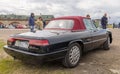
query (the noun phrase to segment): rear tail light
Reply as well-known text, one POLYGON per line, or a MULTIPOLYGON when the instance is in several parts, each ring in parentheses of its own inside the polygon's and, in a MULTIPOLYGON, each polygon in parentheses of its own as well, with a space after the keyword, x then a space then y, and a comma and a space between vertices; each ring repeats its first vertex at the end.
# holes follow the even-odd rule
POLYGON ((15 39, 13 38, 9 38, 7 41, 7 45, 9 46, 13 45, 13 44, 15 41, 15 39))
POLYGON ((31 45, 44 46, 45 46, 49 45, 49 41, 47 40, 30 40, 29 43, 31 45))
POLYGON ((14 42, 16 40, 13 38, 9 38, 8 41, 10 42, 14 42))

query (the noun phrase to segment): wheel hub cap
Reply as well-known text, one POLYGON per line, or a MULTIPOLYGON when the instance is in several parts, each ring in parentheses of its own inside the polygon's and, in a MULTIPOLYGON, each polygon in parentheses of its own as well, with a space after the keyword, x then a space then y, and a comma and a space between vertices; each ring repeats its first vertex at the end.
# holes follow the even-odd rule
POLYGON ((73 46, 70 51, 69 57, 70 63, 74 65, 75 64, 79 61, 80 57, 80 50, 78 46, 73 46))

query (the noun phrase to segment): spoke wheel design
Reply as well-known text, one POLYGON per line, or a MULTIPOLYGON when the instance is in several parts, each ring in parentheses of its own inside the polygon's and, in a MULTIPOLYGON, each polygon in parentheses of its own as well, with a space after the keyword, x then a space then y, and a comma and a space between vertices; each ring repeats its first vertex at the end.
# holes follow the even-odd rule
POLYGON ((67 55, 66 53, 65 57, 62 62, 63 62, 63 65, 68 68, 72 68, 76 67, 79 63, 81 56, 82 52, 81 54, 81 45, 77 43, 74 43, 69 45, 67 55))
POLYGON ((70 63, 74 65, 79 61, 80 55, 80 50, 78 46, 73 46, 70 51, 69 56, 70 63))

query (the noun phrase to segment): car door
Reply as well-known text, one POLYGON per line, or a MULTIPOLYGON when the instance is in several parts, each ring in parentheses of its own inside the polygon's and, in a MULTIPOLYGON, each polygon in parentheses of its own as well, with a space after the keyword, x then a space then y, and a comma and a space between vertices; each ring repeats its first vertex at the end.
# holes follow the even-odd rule
POLYGON ((107 37, 106 38, 107 35, 106 30, 102 29, 97 29, 95 25, 93 23, 91 19, 85 19, 83 20, 87 30, 89 31, 90 35, 91 36, 85 39, 86 41, 85 45, 87 46, 85 47, 88 51, 89 50, 97 48, 104 43, 107 37))
POLYGON ((94 48, 93 46, 92 37, 93 25, 92 27, 90 19, 83 19, 84 24, 86 28, 86 31, 88 31, 89 35, 88 37, 84 38, 85 39, 84 42, 85 47, 84 47, 86 51, 90 50, 94 48))
POLYGON ((91 48, 93 49, 97 48, 104 43, 107 39, 107 33, 105 29, 97 29, 95 25, 93 23, 91 19, 84 19, 84 22, 87 22, 86 25, 87 23, 86 27, 89 31, 90 30, 91 39, 90 42, 91 48))
POLYGON ((94 49, 100 47, 100 45, 102 45, 107 39, 107 31, 104 29, 98 29, 93 22, 93 21, 90 20, 91 24, 93 28, 91 32, 92 40, 92 47, 93 45, 94 49))

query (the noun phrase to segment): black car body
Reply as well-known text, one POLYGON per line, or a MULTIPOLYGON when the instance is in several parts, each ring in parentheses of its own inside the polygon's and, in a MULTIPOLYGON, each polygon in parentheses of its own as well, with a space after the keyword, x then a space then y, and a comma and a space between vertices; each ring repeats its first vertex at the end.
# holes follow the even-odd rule
POLYGON ((9 38, 6 46, 4 46, 4 49, 8 54, 17 59, 24 60, 42 60, 47 61, 51 60, 62 59, 63 61, 63 65, 67 67, 74 67, 78 65, 80 58, 82 53, 99 47, 103 45, 104 49, 109 49, 109 44, 112 43, 112 34, 111 32, 106 30, 107 29, 97 29, 91 20, 85 17, 77 16, 67 16, 69 17, 64 17, 56 18, 50 21, 50 22, 46 27, 45 29, 41 31, 31 32, 24 33, 11 36, 10 39, 9 38))

